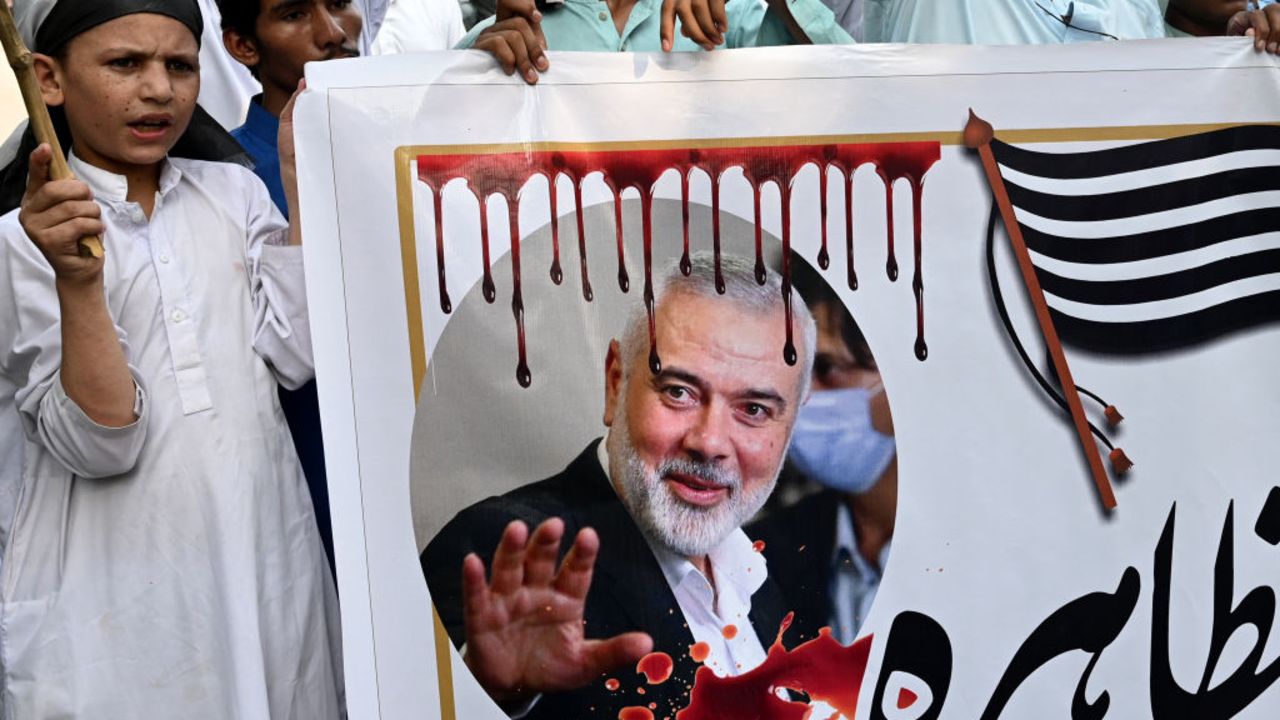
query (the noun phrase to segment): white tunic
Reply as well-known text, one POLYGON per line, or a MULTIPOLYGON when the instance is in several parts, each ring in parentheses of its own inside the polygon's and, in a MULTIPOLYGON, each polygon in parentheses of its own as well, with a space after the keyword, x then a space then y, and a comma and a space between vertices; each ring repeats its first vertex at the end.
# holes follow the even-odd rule
POLYGON ((106 297, 137 386, 139 420, 128 428, 110 429, 95 425, 66 395, 59 382, 60 333, 52 270, 21 230, 15 211, 0 219, 0 454, 0 658, 3 662, 4 718, 323 720, 341 716, 341 675, 336 599, 304 481, 276 395, 276 381, 293 388, 313 375, 300 248, 287 246, 287 228, 258 178, 237 165, 173 159, 165 163, 151 221, 125 197, 125 180, 71 158, 72 170, 90 185, 103 211, 106 297))

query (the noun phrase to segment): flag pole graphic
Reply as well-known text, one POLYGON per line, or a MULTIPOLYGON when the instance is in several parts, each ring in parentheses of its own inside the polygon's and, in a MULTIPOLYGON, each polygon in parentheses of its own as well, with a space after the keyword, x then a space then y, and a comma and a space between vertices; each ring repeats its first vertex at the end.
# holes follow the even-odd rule
MULTIPOLYGON (((1049 309, 1014 212, 1013 207, 990 145, 995 135, 991 125, 971 111, 964 133, 964 145, 979 152, 987 178, 992 190, 1031 300, 1040 329, 1051 357, 1087 461, 1103 506, 1108 510, 1116 508, 1117 502, 1099 450, 1093 439, 1081 400, 1072 376, 1057 332, 1052 322, 1049 309)), ((1122 463, 1117 462, 1117 470, 1121 469, 1122 463)))
MULTIPOLYGON (((0 0, 0 41, 19 85, 30 120, 30 125, 37 142, 49 144, 53 152, 50 174, 52 179, 57 180, 73 177, 55 131, 46 106, 43 101, 33 65, 32 55, 23 42, 7 3, 0 0)), ((79 252, 82 257, 102 258, 104 252, 101 240, 95 236, 86 236, 79 241, 79 252)))

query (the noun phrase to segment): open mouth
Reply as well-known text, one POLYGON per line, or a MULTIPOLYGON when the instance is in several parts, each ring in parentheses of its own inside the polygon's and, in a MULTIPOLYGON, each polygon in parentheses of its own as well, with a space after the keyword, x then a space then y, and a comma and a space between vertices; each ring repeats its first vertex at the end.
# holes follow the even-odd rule
POLYGON ((680 473, 671 473, 664 477, 671 490, 678 498, 691 505, 704 506, 716 505, 729 495, 729 488, 715 483, 695 475, 680 473))
POLYGON ((135 136, 146 139, 164 135, 172 126, 173 122, 171 118, 167 116, 147 116, 128 123, 128 126, 135 136))

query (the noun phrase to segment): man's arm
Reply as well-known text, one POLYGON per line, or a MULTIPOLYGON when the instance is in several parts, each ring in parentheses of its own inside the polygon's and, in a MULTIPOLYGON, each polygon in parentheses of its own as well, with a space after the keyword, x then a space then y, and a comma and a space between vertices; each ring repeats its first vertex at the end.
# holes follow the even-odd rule
POLYGON ((261 182, 246 169, 233 166, 244 194, 247 268, 255 326, 252 340, 254 349, 270 366, 278 382, 287 389, 294 390, 315 377, 302 252, 301 217, 299 206, 294 142, 293 111, 298 96, 305 88, 305 81, 300 81, 299 86, 282 111, 278 134, 278 151, 281 179, 291 220, 287 225, 261 182))
POLYGON ((583 636, 583 614, 600 542, 593 529, 582 529, 560 566, 556 567, 565 526, 558 517, 543 521, 531 534, 525 522, 516 519, 505 526, 494 550, 487 581, 485 563, 477 553, 468 551, 458 567, 447 558, 465 547, 437 537, 423 558, 434 600, 443 618, 462 616, 465 632, 465 648, 464 660, 484 689, 503 707, 516 707, 538 694, 578 689, 608 670, 637 660, 652 649, 652 640, 647 634, 634 632, 596 641, 583 636), (460 578, 460 599, 439 576, 445 572, 460 578), (461 603, 461 609, 444 607, 451 603, 461 603))
POLYGON ((19 223, 53 269, 60 312, 62 348, 60 380, 67 397, 79 407, 92 422, 111 428, 125 427, 136 421, 135 410, 137 391, 106 304, 103 282, 104 258, 81 257, 78 248, 79 239, 86 236, 102 236, 106 230, 88 186, 77 180, 50 181, 51 148, 43 144, 31 153, 28 183, 19 214, 19 223))

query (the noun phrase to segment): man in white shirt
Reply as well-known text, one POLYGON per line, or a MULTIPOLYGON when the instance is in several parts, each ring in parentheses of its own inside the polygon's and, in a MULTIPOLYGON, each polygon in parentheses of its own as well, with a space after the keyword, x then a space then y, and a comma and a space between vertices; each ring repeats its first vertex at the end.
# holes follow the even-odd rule
POLYGON ((460 41, 466 32, 460 5, 456 0, 391 0, 381 27, 371 48, 371 53, 377 55, 444 50, 450 49, 460 41))
POLYGON ((1048 44, 1121 39, 1161 38, 1165 36, 1163 9, 1156 0, 865 0, 864 29, 866 42, 952 43, 961 44, 1048 44))
POLYGON ((432 597, 455 644, 465 644, 464 658, 481 684, 500 705, 517 716, 533 718, 615 717, 623 707, 655 705, 654 716, 671 715, 684 706, 699 663, 724 676, 741 674, 761 664, 785 611, 764 560, 741 528, 771 495, 801 402, 807 393, 817 331, 802 298, 792 296, 798 363, 786 364, 781 280, 771 272, 765 284, 757 284, 751 260, 726 256, 720 266, 726 293, 716 293, 717 268, 709 255, 694 255, 688 277, 673 267, 656 292, 654 344, 644 312, 632 318, 625 334, 610 344, 605 367, 605 441, 594 443, 557 476, 481 502, 459 513, 430 543, 421 557, 432 597), (645 687, 628 671, 619 671, 619 684, 606 683, 601 673, 633 662, 652 650, 671 656, 672 678, 645 687), (562 538, 574 537, 557 571, 562 538))

